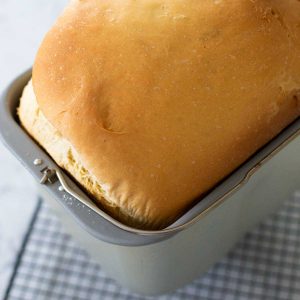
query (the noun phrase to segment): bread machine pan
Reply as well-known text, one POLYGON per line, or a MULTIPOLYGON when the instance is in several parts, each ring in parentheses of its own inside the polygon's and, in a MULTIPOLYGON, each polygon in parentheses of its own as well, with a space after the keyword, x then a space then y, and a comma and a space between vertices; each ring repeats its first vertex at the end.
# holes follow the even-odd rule
POLYGON ((289 142, 299 135, 300 131, 300 118, 286 129, 278 136, 232 174, 195 205, 191 210, 187 212, 169 227, 162 230, 140 230, 129 227, 119 222, 100 210, 60 168, 55 163, 30 137, 19 124, 17 120, 16 113, 20 97, 23 89, 31 76, 31 69, 17 78, 7 89, 2 97, 0 117, 1 133, 3 140, 15 155, 25 166, 41 184, 46 185, 47 190, 73 215, 85 229, 95 236, 106 241, 119 244, 147 244, 164 239, 177 232, 190 226, 195 222, 209 210, 218 205, 227 197, 247 182, 256 170, 289 142))
POLYGON ((246 232, 271 213, 275 212, 289 195, 300 186, 300 138, 300 117, 222 182, 173 224, 167 228, 157 231, 143 231, 128 227, 114 220, 95 206, 68 175, 61 170, 47 154, 20 126, 16 117, 16 111, 22 91, 31 76, 30 70, 15 79, 2 95, 0 105, 0 134, 4 142, 11 151, 41 184, 42 193, 69 232, 78 240, 101 265, 111 277, 132 290, 142 294, 158 294, 172 290, 181 286, 207 270, 210 266, 223 257, 246 232))

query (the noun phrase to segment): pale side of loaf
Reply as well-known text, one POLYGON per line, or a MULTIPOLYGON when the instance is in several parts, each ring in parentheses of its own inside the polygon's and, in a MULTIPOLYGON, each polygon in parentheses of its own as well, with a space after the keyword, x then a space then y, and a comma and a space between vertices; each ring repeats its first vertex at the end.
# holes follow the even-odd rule
POLYGON ((135 226, 143 224, 141 220, 137 220, 135 216, 131 216, 129 211, 124 212, 113 201, 109 201, 109 197, 105 191, 105 183, 100 183, 84 166, 81 161, 79 156, 73 146, 50 124, 41 111, 36 100, 32 85, 31 79, 28 84, 24 89, 18 110, 18 115, 22 125, 31 136, 46 150, 59 166, 68 171, 72 176, 88 193, 96 201, 98 205, 117 219, 118 219, 129 225, 135 226))
MULTIPOLYGON (((110 211, 121 219, 142 228, 161 228, 171 223, 192 205, 194 201, 213 187, 289 124, 299 116, 300 62, 300 2, 296 0, 145 0, 141 1, 127 0, 73 0, 44 39, 36 58, 33 70, 33 87, 39 108, 53 131, 39 141, 51 155, 51 142, 46 145, 43 139, 60 139, 54 152, 66 159, 68 149, 76 150, 75 161, 88 172, 92 182, 100 187, 97 194, 94 188, 86 187, 102 205, 109 207, 110 211)), ((83 186, 84 177, 69 170, 83 186)), ((62 167, 69 169, 67 163, 61 163, 62 167)), ((28 131, 33 132, 36 122, 28 131)))

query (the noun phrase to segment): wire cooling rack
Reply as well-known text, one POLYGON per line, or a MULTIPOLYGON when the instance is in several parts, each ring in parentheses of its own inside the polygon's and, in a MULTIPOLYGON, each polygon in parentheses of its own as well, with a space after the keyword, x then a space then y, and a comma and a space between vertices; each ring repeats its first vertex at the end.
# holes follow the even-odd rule
MULTIPOLYGON (((165 300, 197 299, 206 300, 285 300, 300 300, 300 193, 298 193, 284 205, 280 212, 268 219, 245 237, 230 254, 212 268, 203 276, 184 288, 177 290, 174 294, 160 296, 154 299, 165 300)), ((91 259, 88 254, 75 243, 70 235, 66 234, 58 219, 41 199, 37 206, 21 249, 5 296, 5 300, 69 300, 78 299, 82 300, 105 299, 128 299, 132 300, 153 299, 131 294, 128 290, 121 287, 114 281, 107 277, 105 273, 98 264, 91 259)))

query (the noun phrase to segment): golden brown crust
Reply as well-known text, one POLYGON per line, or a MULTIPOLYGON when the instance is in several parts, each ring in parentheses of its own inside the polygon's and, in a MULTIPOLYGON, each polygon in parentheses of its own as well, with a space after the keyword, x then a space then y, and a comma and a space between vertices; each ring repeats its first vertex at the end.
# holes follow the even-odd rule
POLYGON ((142 1, 124 0, 94 0, 84 1, 74 0, 44 39, 33 68, 33 81, 35 93, 42 111, 51 124, 73 145, 86 168, 106 187, 108 201, 144 222, 146 228, 156 228, 168 224, 184 211, 196 197, 204 193, 233 170, 298 116, 297 100, 293 96, 300 87, 300 29, 299 24, 300 2, 296 0, 217 0, 146 0, 142 1))

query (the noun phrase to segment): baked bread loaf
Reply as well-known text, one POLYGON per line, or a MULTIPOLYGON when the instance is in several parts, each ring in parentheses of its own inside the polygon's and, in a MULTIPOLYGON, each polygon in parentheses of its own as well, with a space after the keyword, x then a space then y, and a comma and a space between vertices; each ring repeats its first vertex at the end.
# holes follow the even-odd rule
POLYGON ((157 229, 167 226, 194 204, 197 199, 206 193, 300 115, 300 2, 296 0, 223 0, 73 0, 44 39, 36 57, 33 70, 33 87, 30 82, 23 94, 19 110, 20 120, 29 133, 42 145, 61 167, 70 172, 103 209, 122 222, 138 228, 157 229))

